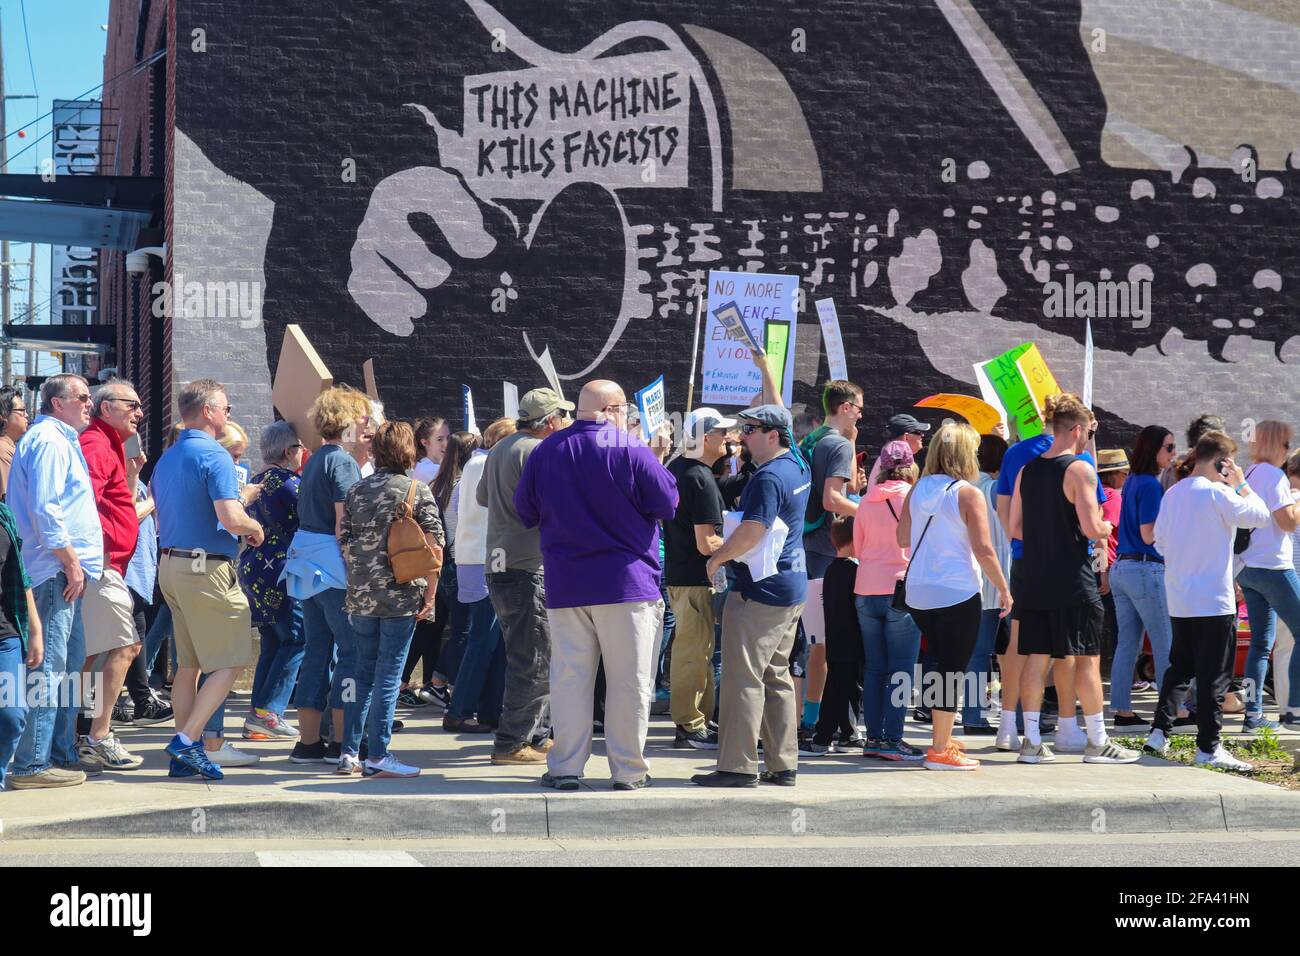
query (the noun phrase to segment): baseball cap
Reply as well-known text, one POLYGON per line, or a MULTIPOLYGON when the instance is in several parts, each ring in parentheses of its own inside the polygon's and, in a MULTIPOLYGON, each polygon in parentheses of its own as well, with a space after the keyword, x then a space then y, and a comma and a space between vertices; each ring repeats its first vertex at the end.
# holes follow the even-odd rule
POLYGON ((540 420, 559 410, 571 411, 575 409, 574 403, 564 400, 552 389, 543 387, 530 390, 521 397, 518 404, 520 419, 531 422, 540 420))
POLYGON ((1122 449, 1099 449, 1097 471, 1101 473, 1110 471, 1129 470, 1130 465, 1126 452, 1122 449))
POLYGON ((910 433, 915 434, 922 434, 932 429, 930 424, 922 422, 910 414, 902 413, 892 416, 888 421, 887 434, 896 438, 910 433))
POLYGON ((903 440, 893 440, 886 443, 882 449, 879 460, 881 471, 914 465, 914 456, 909 446, 903 440))
POLYGON ((724 417, 718 410, 710 407, 702 407, 693 410, 685 416, 683 423, 685 449, 684 453, 687 457, 696 458, 703 452, 702 442, 705 435, 710 431, 717 429, 731 429, 738 425, 737 419, 724 417))
POLYGON ((784 429, 788 434, 793 432, 793 420, 788 410, 782 406, 775 404, 764 404, 744 410, 738 413, 738 417, 751 420, 767 427, 784 429))

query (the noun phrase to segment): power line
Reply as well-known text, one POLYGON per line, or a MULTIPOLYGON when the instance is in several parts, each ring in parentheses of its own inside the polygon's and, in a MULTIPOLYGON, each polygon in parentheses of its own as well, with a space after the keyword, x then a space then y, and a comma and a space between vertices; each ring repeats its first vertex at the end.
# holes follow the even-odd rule
MULTIPOLYGON (((160 49, 146 59, 124 70, 105 81, 90 88, 72 99, 78 100, 113 83, 125 75, 137 73, 151 65, 166 54, 166 47, 160 49)), ((25 124, 12 132, 6 133, 5 139, 14 136, 53 114, 54 110, 52 109, 25 124)), ((22 154, 24 150, 10 159, 22 154)))
POLYGON ((25 10, 25 0, 20 0, 20 10, 21 8, 25 40, 31 75, 33 82, 33 91, 36 95, 39 103, 39 95, 34 68, 34 63, 31 52, 30 41, 25 10))

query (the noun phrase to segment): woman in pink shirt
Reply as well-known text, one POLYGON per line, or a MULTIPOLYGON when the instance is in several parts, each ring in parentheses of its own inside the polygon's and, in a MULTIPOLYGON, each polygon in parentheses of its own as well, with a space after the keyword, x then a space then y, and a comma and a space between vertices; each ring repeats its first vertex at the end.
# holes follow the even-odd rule
POLYGON ((903 578, 908 564, 908 551, 897 544, 896 530, 905 500, 918 474, 910 447, 901 440, 887 442, 880 455, 879 480, 860 501, 854 526, 854 549, 859 563, 855 586, 857 612, 864 644, 863 706, 868 738, 863 755, 896 761, 923 761, 925 753, 901 740, 907 706, 911 693, 896 692, 904 679, 909 692, 922 636, 909 614, 891 607, 896 582, 903 578))

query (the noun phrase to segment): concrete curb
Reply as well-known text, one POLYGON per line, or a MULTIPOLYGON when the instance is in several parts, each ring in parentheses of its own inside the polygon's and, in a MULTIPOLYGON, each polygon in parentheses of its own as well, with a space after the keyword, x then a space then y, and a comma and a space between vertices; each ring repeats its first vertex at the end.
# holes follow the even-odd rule
POLYGON ((333 839, 360 838, 457 838, 506 836, 540 838, 653 838, 695 836, 858 836, 999 833, 1158 833, 1300 829, 1300 795, 1286 792, 1239 795, 1186 792, 1158 792, 1114 798, 1101 795, 1027 797, 1019 795, 957 796, 926 800, 870 799, 808 795, 765 789, 752 791, 651 796, 597 792, 516 796, 380 796, 361 798, 231 800, 121 812, 4 820, 3 837, 9 840, 207 837, 333 839))

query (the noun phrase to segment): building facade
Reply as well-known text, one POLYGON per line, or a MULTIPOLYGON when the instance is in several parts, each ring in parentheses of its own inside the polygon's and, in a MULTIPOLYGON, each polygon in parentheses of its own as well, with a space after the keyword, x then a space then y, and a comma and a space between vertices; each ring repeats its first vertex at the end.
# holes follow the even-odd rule
POLYGON ((850 376, 866 388, 864 440, 874 444, 886 417, 937 391, 978 393, 972 366, 1024 341, 1036 342, 1063 385, 1082 386, 1086 324, 1094 339, 1095 404, 1109 444, 1154 421, 1178 430, 1196 413, 1293 420, 1300 392, 1300 317, 1289 292, 1300 279, 1300 10, 1283 0, 860 0, 854 3, 792 3, 786 0, 397 0, 368 5, 302 0, 113 0, 106 74, 145 51, 166 48, 165 60, 104 101, 121 107, 122 168, 166 169, 168 255, 155 280, 173 288, 171 316, 159 317, 141 279, 124 280, 116 256, 105 263, 104 312, 117 317, 122 371, 150 383, 150 401, 169 402, 177 384, 204 375, 230 383, 235 417, 252 432, 271 418, 270 385, 286 325, 302 327, 337 380, 359 385, 368 358, 390 415, 459 414, 462 385, 471 385, 480 422, 501 413, 503 380, 526 389, 546 382, 537 358, 547 349, 567 392, 600 375, 637 389, 664 374, 670 410, 685 406, 696 302, 710 268, 799 275, 802 293, 794 403, 813 405, 828 374, 813 302, 830 296, 838 307, 850 376))

